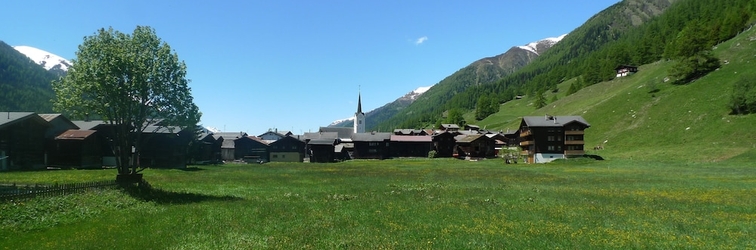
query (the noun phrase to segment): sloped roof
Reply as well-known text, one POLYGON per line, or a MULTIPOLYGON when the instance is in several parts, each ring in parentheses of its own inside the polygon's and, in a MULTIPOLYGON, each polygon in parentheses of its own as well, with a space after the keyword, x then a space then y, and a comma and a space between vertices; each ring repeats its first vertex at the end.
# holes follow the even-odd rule
POLYGON ((217 133, 213 133, 213 137, 214 137, 217 139, 221 137, 225 139, 223 140, 234 140, 243 137, 247 136, 247 134, 243 132, 219 132, 217 133))
POLYGON ((52 122, 52 121, 57 119, 75 128, 80 128, 77 126, 70 120, 66 117, 61 114, 38 114, 39 116, 48 122, 52 122))
POLYGON ((338 138, 351 138, 352 134, 354 134, 354 130, 353 128, 345 127, 320 127, 319 132, 335 132, 338 134, 338 138))
POLYGON ((54 138, 57 140, 84 140, 95 133, 97 132, 94 130, 76 130, 72 129, 66 131, 54 138))
POLYGON ((303 138, 306 140, 325 139, 337 139, 338 137, 338 133, 336 132, 307 132, 303 134, 303 138))
POLYGON ((578 122, 583 124, 588 127, 590 127, 590 125, 585 119, 580 116, 527 116, 522 118, 528 127, 562 127, 567 124, 574 122, 578 122))
POLYGON ((479 134, 477 135, 460 135, 454 138, 456 139, 457 143, 470 143, 481 138, 482 137, 488 139, 492 139, 487 137, 484 135, 479 134))
POLYGON ((144 129, 144 133, 166 134, 176 133, 178 133, 183 130, 180 127, 176 126, 148 126, 144 129))
POLYGON ((17 122, 27 119, 37 119, 41 122, 47 123, 44 119, 37 115, 33 112, 0 112, 0 128, 2 128, 6 126, 9 126, 17 122))
POLYGON ((411 135, 391 135, 390 139, 391 141, 404 142, 432 142, 432 136, 426 135, 415 136, 411 135))
POLYGON ((334 138, 332 139, 313 139, 308 142, 309 145, 335 145, 336 143, 336 139, 334 138))
POLYGON ((373 132, 369 133, 356 133, 352 134, 352 138, 351 136, 352 141, 370 142, 383 141, 387 141, 391 139, 392 133, 376 132, 373 132))
POLYGON ((77 121, 73 121, 71 122, 82 130, 91 130, 101 125, 107 124, 105 123, 107 122, 100 120, 99 120, 79 121, 81 120, 77 121))
POLYGON ((459 125, 455 124, 441 124, 441 128, 448 129, 458 129, 460 128, 459 125))

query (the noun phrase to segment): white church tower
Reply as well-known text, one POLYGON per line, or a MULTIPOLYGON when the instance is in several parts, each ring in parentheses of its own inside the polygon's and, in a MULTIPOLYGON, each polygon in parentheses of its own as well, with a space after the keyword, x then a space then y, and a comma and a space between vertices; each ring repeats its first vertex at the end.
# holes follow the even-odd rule
POLYGON ((354 127, 354 133, 365 133, 365 115, 362 111, 361 106, 361 94, 358 93, 358 101, 357 112, 355 113, 354 120, 353 129, 354 127))

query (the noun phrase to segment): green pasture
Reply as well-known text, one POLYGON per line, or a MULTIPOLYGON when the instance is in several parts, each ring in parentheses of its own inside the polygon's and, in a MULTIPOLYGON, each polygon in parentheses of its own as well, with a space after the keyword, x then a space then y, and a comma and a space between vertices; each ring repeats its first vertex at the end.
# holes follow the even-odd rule
MULTIPOLYGON (((287 249, 523 249, 589 249, 638 248, 749 249, 756 245, 756 169, 747 161, 732 160, 714 163, 675 163, 652 161, 610 160, 605 161, 577 160, 538 165, 505 165, 501 160, 467 161, 447 159, 398 159, 379 161, 353 161, 331 164, 297 163, 278 164, 199 166, 183 170, 146 170, 145 177, 152 187, 104 190, 53 198, 0 202, 0 249, 287 249)), ((58 171, 1 173, 0 183, 50 183, 114 178, 115 170, 68 170, 58 171)))

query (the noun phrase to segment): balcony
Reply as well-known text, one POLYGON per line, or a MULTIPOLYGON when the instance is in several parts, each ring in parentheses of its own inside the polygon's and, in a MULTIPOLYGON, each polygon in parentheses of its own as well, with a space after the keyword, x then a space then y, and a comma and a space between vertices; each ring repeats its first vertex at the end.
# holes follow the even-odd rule
POLYGON ((534 141, 521 141, 520 144, 520 146, 527 146, 534 145, 534 141))
POLYGON ((584 141, 582 140, 567 140, 569 141, 564 141, 564 144, 567 145, 585 145, 584 141))
POLYGON ((566 130, 565 133, 565 135, 583 135, 585 134, 584 131, 580 130, 566 130))
POLYGON ((521 155, 528 155, 531 153, 527 150, 523 150, 525 151, 521 151, 521 155))
POLYGON ((526 137, 532 135, 532 131, 528 130, 524 131, 523 130, 520 134, 520 137, 526 137))
POLYGON ((585 151, 583 150, 565 150, 564 152, 565 156, 581 156, 585 154, 585 151))

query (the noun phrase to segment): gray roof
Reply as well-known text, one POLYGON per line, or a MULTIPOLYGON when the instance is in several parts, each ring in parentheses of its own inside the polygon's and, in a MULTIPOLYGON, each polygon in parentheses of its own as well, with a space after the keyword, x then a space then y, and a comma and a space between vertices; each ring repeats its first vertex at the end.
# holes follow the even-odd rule
POLYGON ((221 137, 225 140, 234 140, 243 137, 247 136, 247 134, 243 132, 220 132, 216 133, 213 133, 213 137, 214 137, 217 139, 221 137))
POLYGON ((235 147, 235 143, 234 140, 224 140, 222 143, 221 148, 232 149, 236 148, 235 147))
POLYGON ((562 127, 566 124, 573 122, 578 122, 583 124, 588 127, 590 127, 590 125, 585 119, 580 116, 527 116, 523 117, 523 121, 527 124, 528 127, 562 127))
POLYGON ((338 133, 338 138, 351 138, 352 134, 354 134, 354 129, 350 127, 320 127, 319 132, 334 132, 338 133))
POLYGON ((34 116, 38 118, 43 121, 45 120, 38 116, 33 112, 0 112, 0 128, 5 127, 3 126, 8 126, 18 121, 29 118, 30 116, 34 116))
POLYGON ((310 140, 308 144, 313 145, 333 145, 336 143, 336 139, 334 138, 332 139, 314 139, 310 140))
POLYGON ((458 129, 460 128, 459 125, 455 124, 441 124, 441 128, 442 127, 446 129, 458 129))
POLYGON ((372 132, 370 133, 353 133, 351 139, 354 141, 368 142, 383 141, 389 141, 391 137, 392 133, 372 132))
POLYGON ((143 132, 146 133, 165 134, 178 133, 183 130, 180 127, 176 126, 147 126, 144 130, 143 132))
POLYGON ((106 122, 101 120, 91 120, 87 121, 73 121, 71 122, 82 130, 91 130, 101 125, 106 124, 106 122))
POLYGON ((336 132, 308 132, 304 133, 303 138, 306 140, 325 139, 329 139, 333 140, 338 138, 338 133, 336 132))

